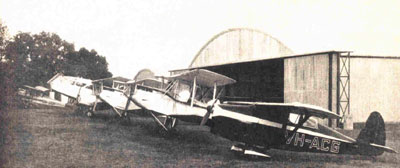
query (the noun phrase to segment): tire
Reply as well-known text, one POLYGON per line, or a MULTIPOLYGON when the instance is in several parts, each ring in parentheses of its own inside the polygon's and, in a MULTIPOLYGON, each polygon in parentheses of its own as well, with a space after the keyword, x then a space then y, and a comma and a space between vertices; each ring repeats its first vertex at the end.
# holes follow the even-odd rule
POLYGON ((94 114, 92 111, 87 111, 86 114, 89 118, 92 118, 94 114))
POLYGON ((163 123, 166 128, 170 130, 173 130, 176 126, 178 122, 176 121, 179 121, 175 118, 166 116, 166 117, 163 123))
POLYGON ((130 117, 129 113, 125 112, 123 112, 122 115, 123 119, 129 122, 130 122, 130 117))

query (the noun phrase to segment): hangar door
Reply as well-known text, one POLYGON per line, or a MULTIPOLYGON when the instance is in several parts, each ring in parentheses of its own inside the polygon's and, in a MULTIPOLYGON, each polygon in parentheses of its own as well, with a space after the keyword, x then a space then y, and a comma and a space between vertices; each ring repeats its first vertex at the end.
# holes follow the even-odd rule
POLYGON ((229 99, 240 100, 253 101, 276 102, 284 102, 284 85, 283 59, 273 59, 271 60, 264 60, 251 62, 247 62, 224 65, 214 66, 204 68, 218 73, 219 73, 232 78, 238 81, 234 84, 226 86, 225 91, 225 98, 229 99))

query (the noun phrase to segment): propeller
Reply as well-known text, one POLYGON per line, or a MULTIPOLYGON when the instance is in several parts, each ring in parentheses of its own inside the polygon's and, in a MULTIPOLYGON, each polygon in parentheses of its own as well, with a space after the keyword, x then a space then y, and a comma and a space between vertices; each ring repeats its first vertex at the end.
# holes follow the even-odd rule
POLYGON ((224 89, 224 87, 218 94, 211 104, 207 106, 207 111, 200 124, 201 126, 205 125, 209 118, 209 117, 213 111, 214 105, 218 102, 218 98, 219 98, 221 94, 224 89))
POLYGON ((212 104, 207 106, 207 111, 202 120, 200 124, 201 126, 206 125, 204 124, 208 121, 209 117, 213 111, 214 106, 218 99, 214 99, 212 104))

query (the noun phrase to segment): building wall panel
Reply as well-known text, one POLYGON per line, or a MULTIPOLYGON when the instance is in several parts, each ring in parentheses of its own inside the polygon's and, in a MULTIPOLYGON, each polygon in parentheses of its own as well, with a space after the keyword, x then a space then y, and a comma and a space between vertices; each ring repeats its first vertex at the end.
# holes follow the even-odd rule
MULTIPOLYGON (((337 76, 338 72, 337 61, 338 55, 335 53, 325 53, 327 54, 322 54, 299 57, 287 58, 284 61, 284 102, 287 103, 297 102, 314 105, 330 110, 335 113, 337 113, 337 76)), ((320 121, 327 125, 335 125, 336 121, 334 120, 329 121, 326 119, 320 121)))
POLYGON ((381 113, 385 121, 394 122, 400 122, 400 116, 400 59, 367 58, 356 58, 352 57, 350 67, 351 65, 350 80, 351 83, 350 88, 350 112, 354 122, 365 122, 371 112, 376 111, 381 113))
POLYGON ((323 55, 317 55, 304 57, 300 57, 288 58, 284 60, 284 102, 290 103, 291 102, 298 102, 315 105, 328 109, 329 83, 329 57, 328 53, 323 55))

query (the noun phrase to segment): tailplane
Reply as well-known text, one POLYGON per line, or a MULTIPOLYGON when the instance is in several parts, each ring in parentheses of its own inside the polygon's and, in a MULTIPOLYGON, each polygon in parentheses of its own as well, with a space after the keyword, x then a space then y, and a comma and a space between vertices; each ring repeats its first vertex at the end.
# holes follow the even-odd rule
MULTIPOLYGON (((375 144, 383 146, 385 146, 386 137, 385 130, 385 124, 383 119, 379 112, 373 111, 370 115, 367 120, 365 126, 361 131, 358 137, 357 138, 357 142, 361 144, 375 144)), ((378 149, 380 148, 377 148, 374 150, 363 151, 363 154, 372 155, 380 155, 385 151, 378 149)))

